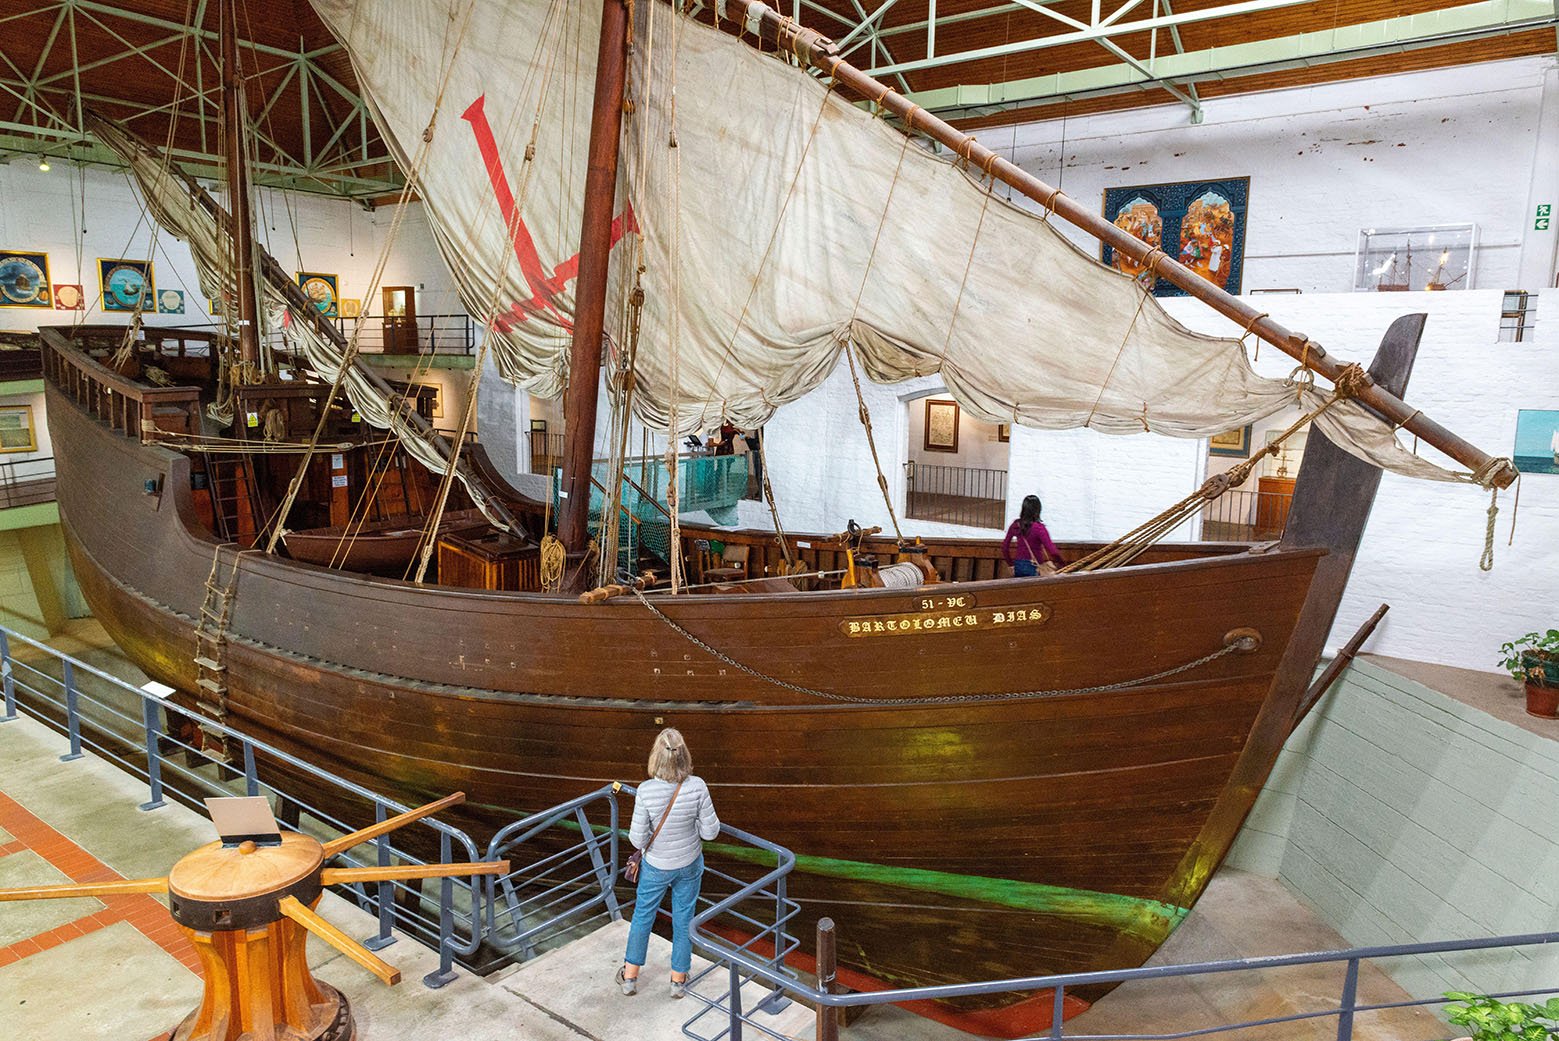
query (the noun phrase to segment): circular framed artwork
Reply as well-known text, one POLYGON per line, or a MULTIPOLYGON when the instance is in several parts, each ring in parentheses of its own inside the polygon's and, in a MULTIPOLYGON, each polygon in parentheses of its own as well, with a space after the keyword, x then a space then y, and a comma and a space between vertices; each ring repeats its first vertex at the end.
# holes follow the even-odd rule
POLYGON ((58 310, 80 310, 84 308, 85 296, 81 286, 73 284, 63 284, 54 286, 55 305, 58 310))
POLYGON ((338 313, 338 287, 337 276, 311 273, 299 273, 298 284, 315 308, 325 317, 336 317, 338 313))
POLYGON ((51 305, 50 286, 42 255, 0 254, 0 305, 46 307, 51 305))
POLYGON ((112 311, 132 311, 138 309, 147 309, 153 300, 149 264, 143 261, 121 260, 103 260, 99 262, 104 309, 112 311))

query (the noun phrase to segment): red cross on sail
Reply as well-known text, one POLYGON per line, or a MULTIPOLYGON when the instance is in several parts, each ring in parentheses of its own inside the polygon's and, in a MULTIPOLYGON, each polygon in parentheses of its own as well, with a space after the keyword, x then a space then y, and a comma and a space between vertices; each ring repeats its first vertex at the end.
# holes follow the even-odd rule
MULTIPOLYGON (((522 274, 533 295, 528 299, 513 303, 507 313, 496 316, 492 323, 499 332, 508 332, 516 323, 526 321, 532 315, 545 316, 566 331, 573 331, 573 321, 556 307, 555 298, 565 285, 577 276, 580 256, 576 253, 554 267, 550 275, 546 271, 530 231, 517 207, 501 158, 495 136, 485 113, 485 95, 481 95, 461 115, 471 126, 522 274)), ((611 225, 611 242, 614 247, 626 232, 638 233, 639 229, 630 203, 611 225)))

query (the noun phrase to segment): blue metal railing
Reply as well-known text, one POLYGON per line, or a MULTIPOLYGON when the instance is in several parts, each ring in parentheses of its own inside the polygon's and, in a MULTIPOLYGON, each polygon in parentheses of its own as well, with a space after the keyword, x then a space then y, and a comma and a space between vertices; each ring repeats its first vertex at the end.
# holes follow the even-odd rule
MULTIPOLYGON (((682 1031, 696 1041, 744 1041, 749 1032, 779 1041, 785 1037, 755 1017, 797 999, 819 1010, 819 1041, 833 1041, 832 1018, 839 1008, 996 995, 1052 994, 1054 1019, 1044 1038, 1078 1041, 1168 1041, 1311 1020, 1336 1019, 1338 1041, 1352 1041, 1355 1018, 1362 1013, 1443 1004, 1443 997, 1361 1005, 1357 998, 1360 965, 1383 959, 1559 944, 1559 932, 1538 933, 863 992, 842 994, 804 981, 786 967, 786 958, 801 946, 789 927, 800 906, 787 896, 787 880, 797 861, 791 850, 724 824, 720 841, 748 848, 766 856, 754 880, 710 866, 705 873, 724 894, 701 895, 692 928, 694 947, 712 963, 690 979, 687 992, 699 1006, 682 1031), (1345 969, 1336 1007, 1184 1031, 1148 1034, 1067 1034, 1061 1015, 1068 989, 1289 967, 1337 963, 1345 969), (723 973, 725 988, 704 995, 696 985, 723 973), (744 1008, 743 988, 755 983, 765 995, 744 1008)), ((377 913, 379 931, 365 942, 376 949, 394 942, 394 926, 438 949, 441 963, 423 982, 437 988, 454 978, 454 960, 484 951, 497 953, 499 964, 527 955, 602 920, 619 920, 633 903, 617 894, 621 832, 617 796, 635 793, 629 785, 608 785, 499 828, 482 855, 467 833, 431 818, 419 823, 437 838, 440 861, 510 859, 513 870, 502 877, 442 880, 436 908, 424 910, 420 892, 398 881, 348 887, 360 907, 377 913)), ((66 762, 90 750, 146 781, 150 798, 140 807, 148 812, 164 806, 170 793, 192 802, 191 791, 225 795, 239 791, 276 798, 283 825, 297 829, 304 811, 322 828, 342 835, 360 827, 299 799, 262 777, 261 767, 276 764, 307 774, 310 786, 339 801, 355 801, 378 822, 407 807, 0 625, 0 724, 25 711, 67 736, 66 762), (168 712, 223 736, 236 761, 215 761, 167 730, 168 712), (32 648, 42 661, 28 662, 12 653, 15 644, 32 648), (212 777, 177 760, 182 754, 212 770, 212 777), (106 699, 134 698, 132 713, 106 699)), ((385 835, 369 846, 374 864, 425 862, 385 835)), ((1503 1000, 1559 993, 1558 987, 1493 994, 1503 1000)), ((831 979, 833 968, 819 959, 819 974, 831 979)), ((366 866, 349 851, 344 861, 366 866)))
MULTIPOLYGON (((61 761, 79 760, 87 749, 147 782, 149 796, 141 810, 160 809, 171 793, 192 804, 203 795, 259 794, 273 799, 282 825, 300 831, 303 813, 311 819, 311 831, 342 835, 406 811, 409 807, 58 651, 0 625, 0 724, 24 711, 67 736, 68 750, 61 761), (278 769, 301 773, 314 797, 312 803, 270 781, 263 772, 278 769), (192 742, 202 730, 221 736, 231 759, 213 759, 192 742), (321 802, 354 808, 351 814, 322 809, 321 802), (193 724, 173 732, 169 719, 193 724), (31 647, 30 661, 14 652, 31 647), (357 824, 340 818, 361 815, 357 824)), ((494 901, 536 884, 523 866, 502 878, 442 879, 436 907, 426 908, 415 882, 393 881, 346 886, 359 906, 377 915, 378 932, 363 942, 376 951, 395 942, 395 927, 439 950, 440 966, 424 978, 426 986, 439 987, 453 979, 455 960, 474 956, 486 945, 504 952, 511 937, 500 930, 509 910, 494 911, 494 901)), ((351 866, 430 862, 407 848, 408 838, 422 849, 437 845, 439 862, 483 860, 477 845, 466 832, 431 818, 340 855, 351 866)), ((601 792, 507 825, 488 845, 486 859, 499 859, 570 812, 584 825, 583 805, 601 792)), ((614 803, 610 841, 586 832, 598 888, 610 892, 617 868, 614 803), (610 848, 607 857, 595 855, 604 844, 610 848)), ((571 900, 565 896, 532 915, 534 926, 544 930, 579 916, 603 897, 587 894, 571 900)))
MULTIPOLYGON (((818 1041, 837 1039, 837 1026, 829 1027, 837 1010, 842 1008, 1001 995, 1053 994, 1053 1017, 1050 1031, 1034 1037, 1075 1041, 1166 1041, 1227 1034, 1234 1031, 1319 1019, 1336 1019, 1338 1041, 1352 1041, 1355 1018, 1361 1013, 1447 1004, 1445 997, 1370 1004, 1358 1003, 1359 968, 1364 962, 1403 957, 1559 944, 1559 932, 1550 932, 1358 948, 1261 957, 851 993, 835 993, 801 981, 770 959, 755 958, 749 950, 762 934, 738 946, 707 930, 710 922, 737 914, 737 906, 750 899, 766 900, 794 866, 794 856, 782 859, 775 869, 695 914, 692 927, 694 948, 718 965, 727 966, 733 983, 729 994, 701 999, 709 1006, 685 1024, 683 1034, 698 1041, 744 1041, 744 1030, 754 1030, 777 1041, 784 1038, 742 1009, 737 979, 755 981, 772 988, 774 994, 807 1003, 818 1009, 818 1041), (1064 999, 1069 989, 1131 982, 1294 967, 1320 964, 1346 965, 1337 1007, 1177 1032, 1124 1034, 1067 1034, 1063 1020, 1064 999), (698 1033, 694 1024, 710 1012, 723 1013, 723 1028, 712 1034, 698 1033)), ((1507 999, 1559 994, 1558 987, 1497 993, 1489 996, 1507 999)), ((779 850, 777 846, 749 836, 760 847, 779 850)), ((833 966, 820 964, 817 971, 832 977, 833 966)), ((820 925, 818 948, 825 946, 820 925)))

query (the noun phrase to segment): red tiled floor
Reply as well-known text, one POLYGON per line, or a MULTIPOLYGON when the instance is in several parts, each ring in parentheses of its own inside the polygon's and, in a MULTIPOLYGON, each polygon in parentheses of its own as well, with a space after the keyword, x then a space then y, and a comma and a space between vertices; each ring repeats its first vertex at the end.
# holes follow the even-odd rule
MULTIPOLYGON (((0 966, 118 922, 128 923, 194 972, 199 973, 199 961, 191 945, 171 920, 165 907, 147 894, 102 897, 103 909, 31 938, 0 949, 0 966)), ((14 836, 16 841, 0 846, 0 856, 24 849, 33 850, 74 882, 118 881, 124 878, 9 797, 0 792, 0 825, 14 836)))

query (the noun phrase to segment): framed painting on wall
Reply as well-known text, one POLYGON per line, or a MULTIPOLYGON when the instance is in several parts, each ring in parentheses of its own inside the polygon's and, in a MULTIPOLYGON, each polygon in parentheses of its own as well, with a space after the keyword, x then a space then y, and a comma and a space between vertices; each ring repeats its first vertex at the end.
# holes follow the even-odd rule
POLYGON ((32 452, 37 450, 36 438, 31 405, 2 405, 0 409, 0 454, 32 452))
POLYGON ((11 307, 52 308, 53 304, 46 253, 27 251, 0 251, 0 306, 11 307))
POLYGON ((925 424, 923 450, 928 451, 956 453, 958 449, 960 407, 956 402, 948 400, 927 400, 925 407, 925 424))
POLYGON ((1208 455, 1238 458, 1249 458, 1251 450, 1252 424, 1210 437, 1208 443, 1208 455))
MULTIPOLYGON (((1183 182, 1105 189, 1103 207, 1104 218, 1150 245, 1157 247, 1207 280, 1233 294, 1241 293, 1249 177, 1206 181, 1183 182)), ((1102 247, 1103 262, 1144 283, 1157 297, 1184 296, 1185 291, 1154 275, 1107 245, 1102 247)))
POLYGON ((53 286, 54 304, 55 309, 68 311, 73 310, 83 310, 85 306, 85 294, 82 286, 77 284, 57 284, 53 286))
POLYGON ((297 283, 321 315, 327 318, 336 318, 339 314, 338 277, 336 274, 305 272, 297 272, 296 277, 297 283))
POLYGON ((165 289, 158 293, 158 312, 165 314, 185 314, 185 294, 178 290, 165 289))
POLYGON ((1518 416, 1513 459, 1519 472, 1524 473, 1559 474, 1559 410, 1539 410, 1523 409, 1518 411, 1518 416))
POLYGON ((360 299, 350 298, 344 298, 339 301, 340 317, 348 319, 355 319, 361 317, 361 303, 360 299))
POLYGON ((150 260, 116 259, 99 258, 98 263, 103 310, 114 312, 155 311, 155 291, 153 266, 150 260))

